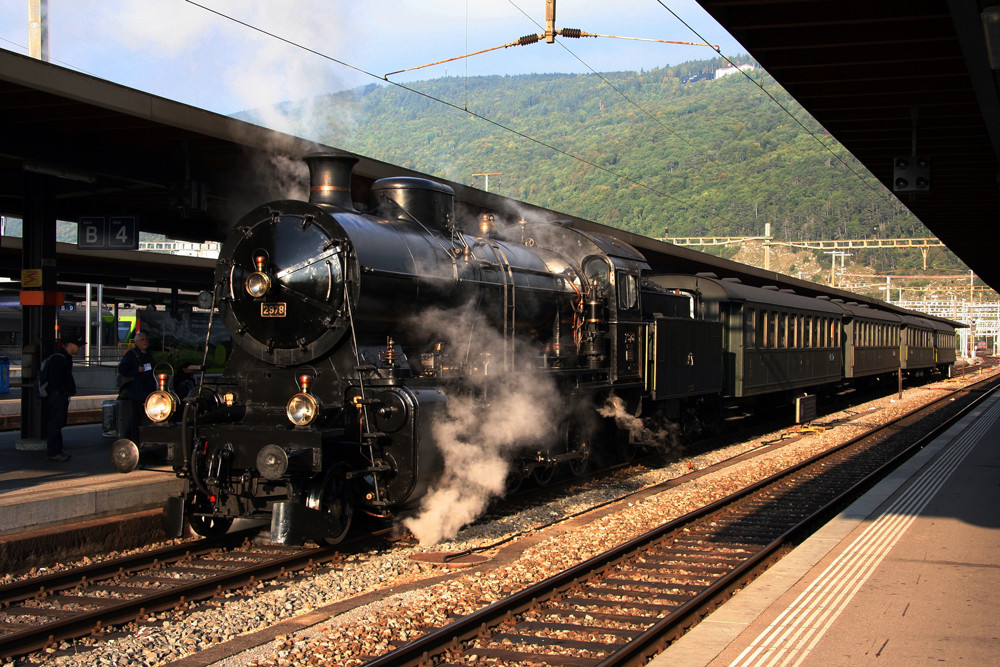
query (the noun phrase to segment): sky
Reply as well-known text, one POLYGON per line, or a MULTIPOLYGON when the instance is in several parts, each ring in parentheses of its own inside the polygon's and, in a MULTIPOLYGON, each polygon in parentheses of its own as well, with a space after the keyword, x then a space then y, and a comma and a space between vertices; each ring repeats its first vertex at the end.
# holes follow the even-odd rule
MULTIPOLYGON (((103 0, 48 0, 49 61, 64 67, 225 115, 379 82, 388 73, 510 43, 525 35, 545 32, 545 0, 282 0, 250 2, 242 0, 103 0), (271 37, 244 24, 270 32, 271 37)), ((632 70, 636 71, 718 56, 713 48, 602 38, 584 38, 514 47, 390 77, 390 81, 404 82, 448 76, 632 70)), ((604 35, 718 44, 722 54, 733 57, 746 51, 692 0, 558 0, 556 28, 575 28, 604 35)), ((28 54, 28 0, 0 0, 0 48, 28 54)))

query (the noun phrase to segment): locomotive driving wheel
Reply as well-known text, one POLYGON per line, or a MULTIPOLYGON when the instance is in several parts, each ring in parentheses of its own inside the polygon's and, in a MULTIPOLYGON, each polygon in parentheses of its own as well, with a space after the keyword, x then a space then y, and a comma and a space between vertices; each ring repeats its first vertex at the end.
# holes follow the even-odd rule
POLYGON ((329 523, 330 532, 323 540, 328 544, 336 544, 342 541, 346 536, 352 523, 355 506, 355 496, 353 487, 347 478, 346 469, 338 466, 330 470, 322 481, 316 482, 310 490, 306 503, 308 507, 323 512, 326 516, 329 523))
POLYGON ((577 457, 569 460, 567 464, 573 476, 578 477, 583 475, 587 471, 591 456, 591 449, 589 443, 583 442, 579 442, 573 447, 572 451, 578 455, 577 457))
POLYGON ((534 467, 531 472, 532 478, 538 486, 546 486, 552 482, 555 476, 556 470, 556 464, 547 461, 539 464, 534 467))
POLYGON ((566 461, 571 473, 574 477, 579 477, 585 473, 589 465, 591 457, 591 446, 581 435, 578 428, 567 423, 563 428, 567 454, 571 454, 574 456, 566 461))
POLYGON ((519 467, 515 465, 508 472, 505 478, 504 488, 504 496, 509 496, 517 492, 520 488, 524 480, 525 476, 523 472, 519 467))

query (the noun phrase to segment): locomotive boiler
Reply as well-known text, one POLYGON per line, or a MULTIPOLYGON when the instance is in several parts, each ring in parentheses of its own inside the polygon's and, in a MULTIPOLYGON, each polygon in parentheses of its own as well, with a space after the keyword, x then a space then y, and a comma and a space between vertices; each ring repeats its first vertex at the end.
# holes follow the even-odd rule
MULTIPOLYGON (((638 252, 620 241, 555 223, 515 223, 500 235, 489 218, 468 226, 455 219, 454 193, 450 187, 422 178, 388 178, 373 183, 368 212, 356 210, 350 191, 352 156, 324 153, 305 157, 310 169, 310 201, 273 201, 250 211, 239 221, 221 249, 215 277, 215 303, 235 348, 221 377, 206 377, 191 395, 179 398, 163 388, 149 397, 145 410, 153 423, 140 430, 143 447, 162 445, 177 474, 187 480, 187 492, 167 505, 176 529, 185 518, 200 535, 223 533, 236 518, 271 518, 271 540, 289 544, 307 539, 337 542, 346 535, 356 511, 388 517, 412 511, 446 471, 438 425, 455 420, 458 401, 472 417, 497 405, 512 386, 538 402, 556 396, 559 407, 536 419, 539 427, 505 435, 481 432, 479 439, 502 437, 511 475, 532 475, 543 480, 561 462, 581 470, 591 451, 577 406, 615 388, 638 387, 640 350, 639 275, 649 267, 638 252)), ((134 444, 118 441, 113 459, 135 461, 134 444)))

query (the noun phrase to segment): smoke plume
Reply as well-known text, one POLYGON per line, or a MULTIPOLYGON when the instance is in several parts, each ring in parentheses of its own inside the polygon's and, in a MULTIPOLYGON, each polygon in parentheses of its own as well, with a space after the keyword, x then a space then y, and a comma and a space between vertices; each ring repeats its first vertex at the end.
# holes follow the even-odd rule
MULTIPOLYGON (((403 523, 422 544, 429 545, 455 536, 461 528, 481 515, 491 500, 503 495, 512 454, 521 447, 537 445, 555 439, 562 409, 554 382, 543 374, 522 370, 506 373, 502 370, 503 341, 499 334, 479 319, 471 307, 455 311, 434 310, 425 314, 416 325, 419 331, 443 341, 452 354, 451 363, 461 363, 468 369, 471 388, 467 394, 450 393, 445 416, 433 424, 433 435, 444 461, 443 475, 425 498, 415 516, 404 519, 403 523)), ((518 346, 519 359, 532 359, 533 351, 523 343, 518 346)))
POLYGON ((670 422, 664 422, 664 426, 649 426, 647 421, 629 413, 623 400, 619 397, 612 394, 607 397, 605 404, 598 409, 598 413, 603 417, 614 419, 617 425, 628 433, 633 442, 651 445, 664 452, 672 451, 680 448, 675 425, 670 422))

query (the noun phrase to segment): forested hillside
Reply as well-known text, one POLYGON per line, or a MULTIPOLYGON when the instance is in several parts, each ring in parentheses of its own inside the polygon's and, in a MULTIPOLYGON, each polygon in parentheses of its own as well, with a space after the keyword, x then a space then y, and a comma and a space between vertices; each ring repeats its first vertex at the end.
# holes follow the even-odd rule
MULTIPOLYGON (((878 237, 921 237, 931 235, 906 209, 760 69, 749 72, 774 99, 741 74, 687 83, 690 76, 714 71, 725 63, 717 59, 646 71, 580 75, 550 74, 433 79, 408 85, 423 95, 393 86, 377 85, 321 98, 315 107, 323 110, 319 127, 302 125, 301 134, 377 159, 482 188, 486 181, 472 174, 501 172, 490 179, 490 191, 649 236, 762 235, 767 221, 776 240, 811 240, 878 237)), ((879 251, 856 257, 881 273, 922 266, 919 252, 879 251)), ((934 250, 933 264, 938 268, 962 266, 951 254, 934 250)))

